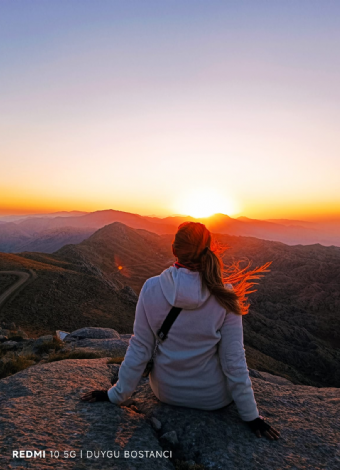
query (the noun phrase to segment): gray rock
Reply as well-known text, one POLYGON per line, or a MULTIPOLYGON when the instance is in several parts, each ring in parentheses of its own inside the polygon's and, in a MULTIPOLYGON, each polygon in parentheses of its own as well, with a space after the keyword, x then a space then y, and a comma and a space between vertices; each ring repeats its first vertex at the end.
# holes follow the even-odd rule
POLYGON ((110 328, 88 327, 84 327, 86 328, 81 328, 72 332, 64 338, 65 342, 75 339, 79 340, 84 339, 120 339, 120 334, 115 330, 110 328))
POLYGON ((110 387, 110 370, 106 364, 107 358, 88 360, 68 360, 36 365, 7 378, 0 380, 0 396, 1 404, 0 427, 1 469, 36 468, 40 470, 90 470, 130 470, 134 467, 139 470, 174 470, 173 464, 166 458, 124 457, 124 452, 151 450, 161 452, 162 448, 151 426, 142 414, 133 412, 127 407, 120 407, 109 402, 94 403, 82 402, 79 397, 90 390, 110 387), (34 462, 30 459, 21 459, 11 458, 14 449, 59 450, 60 454, 59 460, 47 457, 34 462), (86 458, 86 452, 109 451, 119 452, 119 458, 98 457, 86 458), (62 458, 66 449, 76 451, 76 458, 71 459, 62 458), (79 457, 83 449, 83 459, 79 457))
POLYGON ((44 335, 34 340, 33 346, 36 347, 38 347, 45 343, 48 343, 53 341, 53 336, 51 335, 44 335))
POLYGON ((9 350, 13 350, 17 349, 18 345, 18 342, 9 340, 2 343, 0 347, 1 349, 1 350, 5 351, 9 350))
POLYGON ((140 413, 144 413, 147 418, 155 417, 161 421, 164 433, 176 430, 179 443, 175 456, 184 461, 193 460, 208 469, 248 470, 306 468, 316 470, 324 469, 331 470, 338 469, 340 459, 338 447, 338 438, 340 431, 340 423, 338 418, 340 410, 340 390, 336 388, 317 388, 306 386, 272 384, 262 379, 253 378, 252 382, 259 410, 271 425, 282 433, 278 441, 271 442, 264 438, 260 439, 256 438, 240 418, 235 405, 213 411, 205 411, 163 404, 154 396, 148 384, 140 385, 134 399, 140 413))
POLYGON ((22 353, 19 355, 33 354, 37 354, 35 353, 39 352, 39 348, 43 345, 49 343, 53 341, 53 336, 51 335, 46 335, 40 337, 36 339, 29 339, 25 340, 21 343, 22 353))
POLYGON ((120 339, 124 340, 128 340, 129 341, 132 335, 133 334, 121 334, 120 337, 120 339))
POLYGON ((160 430, 162 426, 161 422, 156 418, 154 417, 152 417, 151 420, 150 419, 152 425, 155 430, 160 430))
POLYGON ((177 435, 175 431, 170 431, 168 432, 163 434, 160 438, 161 441, 165 441, 173 446, 179 445, 178 444, 178 439, 177 435))
POLYGON ((39 461, 39 470, 61 469, 98 469, 129 470, 133 467, 144 470, 174 470, 174 464, 166 459, 122 458, 123 451, 142 450, 159 450, 169 442, 164 436, 176 435, 178 441, 173 450, 173 457, 188 462, 193 461, 211 470, 258 470, 289 469, 338 470, 340 465, 339 444, 340 423, 338 418, 340 411, 340 390, 336 388, 319 388, 304 386, 274 384, 260 378, 251 378, 260 413, 276 428, 281 431, 281 439, 273 442, 264 438, 258 439, 240 419, 235 404, 212 412, 169 405, 160 402, 153 394, 146 379, 141 380, 133 397, 139 412, 135 413, 129 407, 119 407, 108 402, 96 403, 80 402, 79 397, 88 390, 109 388, 112 367, 108 367, 107 358, 87 360, 71 360, 35 365, 10 377, 0 380, 1 413, 0 418, 0 440, 2 468, 29 468, 33 464, 27 459, 17 460, 12 458, 12 449, 38 449, 75 450, 78 456, 74 460, 56 459, 46 459, 39 461), (88 460, 79 458, 80 449, 105 451, 109 449, 122 452, 120 459, 101 458, 88 460), (161 421, 163 433, 159 440, 151 423, 151 417, 161 421))
POLYGON ((65 332, 60 330, 56 330, 56 334, 57 338, 58 338, 63 341, 64 341, 65 338, 70 334, 69 332, 65 332))
POLYGON ((120 340, 112 339, 84 339, 74 342, 76 343, 69 343, 65 345, 64 350, 84 350, 88 351, 97 352, 100 356, 105 357, 124 357, 128 346, 128 342, 120 340))

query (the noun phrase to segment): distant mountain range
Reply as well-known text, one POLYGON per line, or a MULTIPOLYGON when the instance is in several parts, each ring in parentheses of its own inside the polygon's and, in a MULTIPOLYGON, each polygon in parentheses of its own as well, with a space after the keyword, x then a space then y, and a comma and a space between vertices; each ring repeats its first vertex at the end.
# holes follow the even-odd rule
POLYGON ((162 218, 144 216, 110 209, 87 213, 78 212, 49 214, 25 217, 11 220, 5 219, 0 220, 0 251, 7 253, 16 253, 24 251, 32 251, 52 253, 68 243, 80 243, 99 229, 114 222, 121 222, 135 229, 143 229, 158 234, 175 234, 179 224, 185 221, 199 221, 205 224, 214 233, 255 237, 268 240, 280 241, 289 245, 319 243, 327 246, 331 245, 340 246, 340 221, 324 223, 316 223, 283 219, 259 220, 242 217, 234 219, 224 214, 219 214, 206 218, 196 219, 192 217, 177 216, 162 218))
MULTIPOLYGON (((258 283, 257 290, 250 298, 250 313, 243 318, 248 365, 253 368, 286 377, 294 382, 308 385, 340 387, 340 247, 324 247, 319 244, 307 246, 289 246, 284 243, 224 234, 214 234, 220 242, 230 247, 224 254, 226 264, 242 259, 241 267, 251 259, 254 268, 272 260, 271 271, 258 283)), ((99 326, 112 327, 122 333, 131 333, 134 319, 136 296, 131 288, 138 294, 146 279, 160 273, 175 261, 171 251, 172 234, 158 234, 141 229, 134 229, 117 221, 103 227, 78 244, 68 244, 53 253, 24 252, 17 254, 0 254, 0 271, 33 269, 38 277, 0 310, 0 319, 13 321, 29 332, 50 333, 58 329, 72 330, 84 326, 99 326)))

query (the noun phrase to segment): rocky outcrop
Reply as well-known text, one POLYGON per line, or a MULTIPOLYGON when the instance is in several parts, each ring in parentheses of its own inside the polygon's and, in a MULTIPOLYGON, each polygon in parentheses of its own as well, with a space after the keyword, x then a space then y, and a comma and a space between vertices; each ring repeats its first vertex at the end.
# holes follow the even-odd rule
POLYGON ((64 346, 61 352, 65 352, 76 351, 80 353, 89 353, 93 352, 97 354, 98 357, 106 357, 123 358, 128 347, 130 335, 120 335, 116 330, 107 328, 82 328, 67 335, 64 340, 64 346))
POLYGON ((88 338, 72 343, 66 344, 62 351, 63 352, 71 351, 86 352, 95 352, 98 356, 105 357, 124 357, 125 354, 128 347, 128 341, 119 339, 92 339, 88 338))
POLYGON ((119 339, 120 337, 119 333, 115 330, 110 328, 88 327, 86 328, 82 328, 74 331, 66 336, 64 340, 69 341, 74 339, 78 340, 87 338, 98 339, 119 339))
POLYGON ((109 388, 111 375, 117 372, 119 365, 107 364, 107 358, 86 360, 67 360, 36 365, 0 381, 0 400, 2 413, 0 418, 1 468, 22 470, 27 468, 48 469, 126 469, 165 470, 177 468, 238 470, 243 469, 338 469, 340 465, 339 435, 340 390, 333 388, 317 388, 290 384, 280 385, 253 376, 252 381, 260 413, 275 427, 281 431, 281 438, 277 441, 256 438, 239 418, 235 405, 214 411, 205 411, 163 404, 153 394, 146 379, 142 379, 133 397, 135 403, 130 407, 119 407, 108 402, 92 403, 80 401, 80 396, 89 390, 109 388), (45 451, 45 458, 13 457, 13 451, 45 451), (50 451, 59 452, 59 458, 51 457, 50 451), (65 458, 72 450, 75 454, 74 458, 65 458), (172 459, 167 458, 167 451, 172 453, 172 459), (116 452, 110 459, 108 451, 116 452), (155 459, 156 452, 163 456, 155 459))

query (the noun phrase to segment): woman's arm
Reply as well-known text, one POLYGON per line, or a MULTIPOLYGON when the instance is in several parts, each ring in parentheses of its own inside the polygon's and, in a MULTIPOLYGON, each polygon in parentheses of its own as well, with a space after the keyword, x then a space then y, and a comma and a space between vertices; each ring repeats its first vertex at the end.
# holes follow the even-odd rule
POLYGON ((219 352, 220 362, 224 373, 227 377, 228 384, 234 401, 236 405, 241 418, 245 421, 250 421, 259 417, 259 412, 257 407, 246 361, 243 337, 243 329, 242 316, 231 312, 226 314, 225 320, 221 328, 221 340, 219 346, 219 352))
POLYGON ((143 302, 144 294, 146 287, 146 282, 145 282, 140 293, 136 308, 136 312, 133 330, 134 334, 131 336, 129 344, 124 360, 120 366, 117 383, 107 391, 108 397, 111 402, 119 405, 128 399, 132 394, 141 378, 147 363, 151 357, 155 344, 155 336, 148 322, 143 302))

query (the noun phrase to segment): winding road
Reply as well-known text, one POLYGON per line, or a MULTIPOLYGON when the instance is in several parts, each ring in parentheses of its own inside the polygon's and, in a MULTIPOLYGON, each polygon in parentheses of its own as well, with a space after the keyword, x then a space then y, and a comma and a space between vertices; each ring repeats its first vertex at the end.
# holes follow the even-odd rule
POLYGON ((0 271, 0 275, 14 275, 20 278, 0 295, 0 312, 4 305, 7 300, 17 294, 19 290, 20 290, 29 283, 35 279, 36 279, 37 275, 32 269, 29 269, 29 273, 22 271, 0 271))

